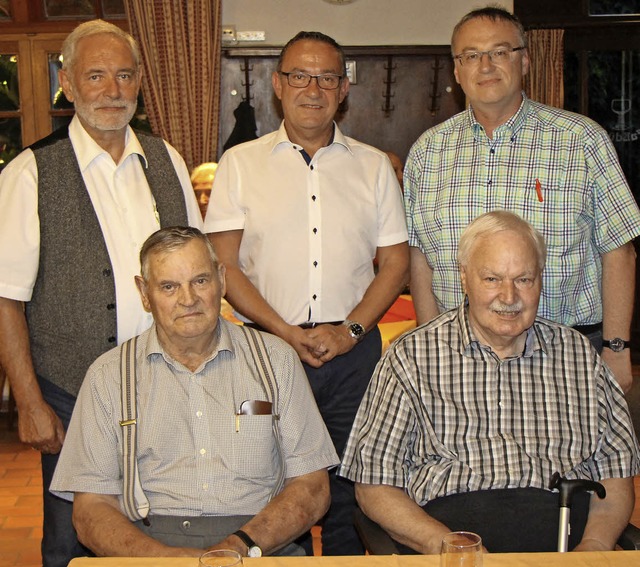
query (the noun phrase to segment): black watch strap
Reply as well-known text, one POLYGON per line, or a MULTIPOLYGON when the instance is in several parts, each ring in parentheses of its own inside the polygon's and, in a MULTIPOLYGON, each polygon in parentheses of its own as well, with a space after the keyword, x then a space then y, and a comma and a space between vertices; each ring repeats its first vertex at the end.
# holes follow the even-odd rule
POLYGON ((611 350, 615 352, 620 352, 626 348, 630 348, 632 343, 617 337, 609 340, 606 339, 602 341, 603 347, 609 348, 611 350))
POLYGON ((242 530, 238 530, 233 533, 245 543, 249 551, 249 556, 254 557, 260 557, 262 554, 262 550, 248 534, 242 530))

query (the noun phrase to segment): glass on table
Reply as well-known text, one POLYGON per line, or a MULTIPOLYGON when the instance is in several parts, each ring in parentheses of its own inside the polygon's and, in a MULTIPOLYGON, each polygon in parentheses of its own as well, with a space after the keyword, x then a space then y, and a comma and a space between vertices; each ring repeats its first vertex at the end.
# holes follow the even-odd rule
POLYGON ((475 533, 460 531, 446 534, 443 538, 441 546, 441 559, 440 563, 441 567, 482 567, 482 557, 483 553, 481 537, 475 533))
POLYGON ((242 557, 238 552, 231 550, 211 550, 213 551, 208 551, 199 557, 199 567, 227 567, 242 566, 242 557))

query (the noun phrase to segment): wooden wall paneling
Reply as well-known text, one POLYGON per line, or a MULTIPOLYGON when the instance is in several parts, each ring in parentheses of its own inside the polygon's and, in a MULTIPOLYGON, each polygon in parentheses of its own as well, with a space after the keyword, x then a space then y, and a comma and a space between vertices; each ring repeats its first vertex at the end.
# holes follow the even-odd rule
MULTIPOLYGON (((464 108, 464 96, 453 78, 453 69, 448 47, 435 46, 381 47, 345 47, 347 59, 356 61, 357 83, 351 86, 347 111, 338 118, 339 125, 345 134, 384 150, 394 151, 404 160, 413 142, 428 128, 443 121, 464 108), (393 65, 389 104, 393 109, 385 113, 389 56, 393 65)), ((276 65, 279 48, 223 49, 219 138, 219 155, 235 124, 233 112, 244 96, 246 78, 243 69, 245 57, 249 57, 252 104, 255 110, 258 135, 263 135, 278 128, 282 117, 281 108, 271 88, 271 75, 276 65)))

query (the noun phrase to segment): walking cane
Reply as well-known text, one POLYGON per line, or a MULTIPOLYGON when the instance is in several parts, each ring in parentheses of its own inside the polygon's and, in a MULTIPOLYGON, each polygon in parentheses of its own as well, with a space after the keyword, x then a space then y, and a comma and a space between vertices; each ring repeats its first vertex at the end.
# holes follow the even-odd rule
POLYGON ((552 490, 558 489, 559 493, 559 509, 558 552, 566 552, 568 549, 568 541, 570 530, 570 512, 574 493, 587 491, 596 493, 600 499, 606 498, 606 491, 603 485, 598 482, 584 479, 573 479, 571 480, 561 477, 559 473, 555 472, 552 477, 549 487, 552 490))

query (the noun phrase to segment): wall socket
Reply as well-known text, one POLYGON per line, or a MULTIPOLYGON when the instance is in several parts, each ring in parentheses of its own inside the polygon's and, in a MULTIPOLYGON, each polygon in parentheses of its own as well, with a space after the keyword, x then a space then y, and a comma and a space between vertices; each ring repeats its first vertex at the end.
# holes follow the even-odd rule
POLYGON ((223 25, 222 30, 222 39, 221 37, 222 44, 228 44, 237 42, 235 25, 223 25))
POLYGON ((349 80, 350 84, 357 84, 356 60, 346 60, 346 74, 349 80))
POLYGON ((265 31, 237 31, 236 34, 236 39, 238 42, 265 41, 266 37, 265 31))

